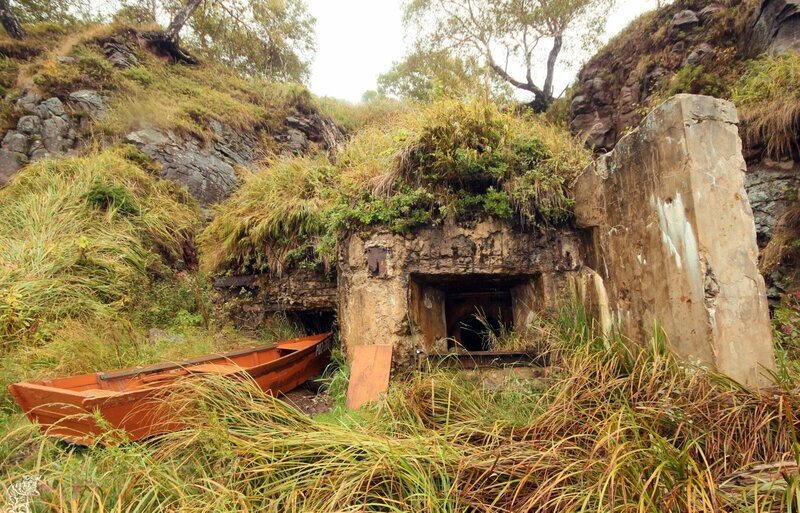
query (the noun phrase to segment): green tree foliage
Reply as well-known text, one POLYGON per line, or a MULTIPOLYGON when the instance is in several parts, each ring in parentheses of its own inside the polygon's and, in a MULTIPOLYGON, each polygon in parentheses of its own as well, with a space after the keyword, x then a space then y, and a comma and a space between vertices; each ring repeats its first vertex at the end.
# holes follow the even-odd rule
POLYGON ((78 21, 91 19, 91 8, 88 0, 15 0, 12 4, 15 14, 21 23, 36 23, 43 22, 63 24, 78 21))
POLYGON ((532 108, 543 112, 554 99, 553 86, 556 63, 564 48, 579 46, 586 47, 595 46, 605 24, 608 11, 615 0, 409 0, 405 7, 404 21, 407 27, 417 32, 417 46, 429 52, 442 51, 454 57, 476 59, 490 68, 503 80, 515 87, 533 94, 532 108), (536 62, 546 54, 544 73, 535 73, 536 62), (515 78, 513 69, 518 67, 525 71, 524 79, 515 78))
POLYGON ((310 61, 315 49, 314 27, 316 20, 309 12, 304 0, 225 0, 203 2, 193 16, 183 39, 184 44, 205 58, 226 64, 246 74, 264 76, 287 80, 302 81, 308 77, 310 61))
MULTIPOLYGON (((180 36, 180 45, 194 55, 206 60, 221 63, 247 75, 290 81, 303 81, 308 77, 311 59, 315 50, 315 19, 309 12, 305 0, 202 0, 198 1, 178 0, 121 0, 116 5, 115 20, 146 26, 156 21, 171 30, 176 29, 180 36), (188 18, 184 18, 179 14, 188 14, 188 18)), ((170 38, 178 34, 167 34, 170 38)))
POLYGON ((485 68, 478 60, 471 56, 463 57, 453 55, 449 52, 441 50, 428 51, 417 49, 408 55, 401 61, 394 63, 391 69, 378 77, 378 92, 385 96, 392 96, 411 100, 426 101, 439 94, 451 96, 460 96, 474 94, 478 91, 488 89, 496 95, 502 95, 508 92, 508 88, 485 68))

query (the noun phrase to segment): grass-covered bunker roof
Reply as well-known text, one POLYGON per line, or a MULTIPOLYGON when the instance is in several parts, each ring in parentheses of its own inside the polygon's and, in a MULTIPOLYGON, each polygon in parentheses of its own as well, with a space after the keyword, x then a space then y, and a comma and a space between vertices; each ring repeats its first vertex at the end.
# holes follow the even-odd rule
POLYGON ((519 113, 487 100, 451 100, 447 99, 397 113, 391 119, 368 126, 354 137, 333 162, 324 157, 280 160, 247 178, 241 190, 216 208, 215 218, 199 238, 207 271, 266 271, 279 273, 289 265, 331 263, 339 236, 351 230, 371 226, 382 226, 399 233, 451 219, 459 220, 490 216, 508 220, 524 227, 569 223, 573 204, 569 185, 590 159, 582 144, 564 130, 530 114, 519 113))

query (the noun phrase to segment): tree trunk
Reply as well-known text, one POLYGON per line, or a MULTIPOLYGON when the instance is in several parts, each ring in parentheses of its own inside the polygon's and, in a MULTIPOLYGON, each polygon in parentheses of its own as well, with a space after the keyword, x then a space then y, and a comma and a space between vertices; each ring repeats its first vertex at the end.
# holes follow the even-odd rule
POLYGON ((204 0, 187 0, 180 12, 177 13, 166 30, 165 33, 168 39, 174 43, 178 43, 179 34, 183 27, 195 11, 204 0))
POLYGON ((181 62, 189 64, 199 64, 199 60, 181 48, 179 44, 179 35, 181 30, 197 9, 204 0, 187 0, 181 11, 176 14, 165 31, 146 32, 140 35, 149 45, 152 50, 158 53, 168 56, 175 62, 181 62))
POLYGON ((21 40, 27 37, 26 33, 19 23, 10 6, 9 0, 0 0, 0 21, 8 34, 14 39, 21 40))
POLYGON ((553 46, 548 57, 547 66, 547 73, 543 89, 546 101, 552 101, 553 95, 553 86, 555 67, 559 53, 560 53, 563 43, 563 36, 559 34, 555 36, 553 46))

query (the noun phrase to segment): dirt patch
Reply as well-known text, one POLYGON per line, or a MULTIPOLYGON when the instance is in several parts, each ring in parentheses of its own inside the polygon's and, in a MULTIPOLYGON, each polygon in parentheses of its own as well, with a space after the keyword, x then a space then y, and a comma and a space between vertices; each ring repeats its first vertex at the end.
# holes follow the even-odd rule
POLYGON ((299 410, 312 417, 320 414, 329 412, 332 408, 333 402, 331 397, 325 393, 318 393, 310 390, 304 387, 301 387, 281 396, 281 399, 297 408, 299 410))

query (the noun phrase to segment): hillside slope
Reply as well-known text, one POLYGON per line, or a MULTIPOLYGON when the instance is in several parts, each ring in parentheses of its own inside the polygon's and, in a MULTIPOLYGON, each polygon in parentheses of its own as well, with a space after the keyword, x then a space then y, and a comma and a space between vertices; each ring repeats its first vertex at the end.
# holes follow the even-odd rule
POLYGON ((0 146, 0 183, 6 183, 25 163, 37 159, 75 153, 123 141, 135 145, 162 167, 162 177, 179 180, 204 206, 224 199, 239 186, 239 169, 253 169, 272 156, 332 150, 339 142, 343 134, 319 109, 311 94, 302 86, 241 77, 229 69, 211 64, 192 66, 173 64, 150 52, 134 29, 118 26, 91 26, 68 30, 52 26, 38 26, 29 42, 0 39, 1 82, 8 92, 2 103, 3 125, 9 129, 0 146))

